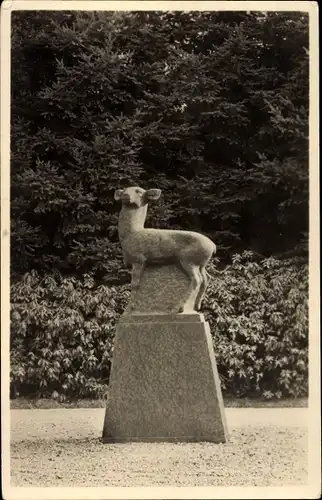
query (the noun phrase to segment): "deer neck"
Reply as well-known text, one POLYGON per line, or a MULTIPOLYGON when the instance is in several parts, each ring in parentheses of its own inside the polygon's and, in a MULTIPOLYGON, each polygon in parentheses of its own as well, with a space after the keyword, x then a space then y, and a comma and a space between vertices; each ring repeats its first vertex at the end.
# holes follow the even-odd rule
POLYGON ((119 235, 120 240, 124 240, 129 234, 143 229, 147 213, 147 205, 141 207, 122 207, 119 217, 118 225, 119 235))

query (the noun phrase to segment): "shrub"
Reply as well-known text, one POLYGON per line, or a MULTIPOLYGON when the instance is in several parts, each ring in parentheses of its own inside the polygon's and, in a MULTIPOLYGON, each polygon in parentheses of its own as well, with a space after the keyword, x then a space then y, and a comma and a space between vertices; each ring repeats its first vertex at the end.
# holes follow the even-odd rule
POLYGON ((11 390, 21 395, 32 394, 45 397, 49 396, 62 400, 67 397, 99 397, 105 390, 108 384, 113 344, 115 322, 124 308, 129 296, 128 286, 117 287, 97 286, 91 276, 85 275, 81 281, 72 277, 64 278, 58 274, 42 277, 33 271, 24 275, 22 280, 12 285, 11 292, 11 390))
POLYGON ((213 264, 209 267, 212 278, 205 301, 205 315, 210 323, 223 391, 238 396, 262 396, 266 398, 296 397, 307 395, 308 363, 308 265, 299 259, 280 261, 273 258, 266 259, 259 263, 254 262, 252 252, 245 252, 241 255, 235 255, 232 264, 220 273, 213 264))
MULTIPOLYGON (((307 392, 308 358, 308 264, 295 260, 281 261, 271 258, 256 263, 250 252, 234 256, 232 264, 219 272, 214 261, 209 268, 212 277, 204 304, 204 313, 211 326, 219 372, 224 393, 239 397, 246 396, 273 398, 306 396, 307 392)), ((22 395, 35 395, 63 400, 67 397, 101 397, 108 385, 116 321, 124 309, 130 294, 129 285, 115 287, 99 285, 87 274, 80 281, 72 277, 64 278, 58 273, 42 277, 33 270, 11 287, 11 390, 22 395)))

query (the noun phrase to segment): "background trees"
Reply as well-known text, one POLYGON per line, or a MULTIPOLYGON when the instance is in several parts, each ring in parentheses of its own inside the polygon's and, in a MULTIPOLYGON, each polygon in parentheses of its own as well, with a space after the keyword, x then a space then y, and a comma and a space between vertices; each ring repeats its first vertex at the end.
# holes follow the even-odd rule
POLYGON ((196 230, 208 235, 218 245, 218 257, 208 266, 213 277, 203 309, 212 327, 223 390, 236 396, 253 395, 269 398, 307 394, 308 275, 307 262, 308 194, 308 17, 304 13, 212 12, 141 12, 21 11, 12 13, 11 220, 11 386, 13 393, 47 395, 57 398, 101 396, 108 383, 115 324, 129 296, 128 273, 123 270, 116 228, 119 208, 113 197, 115 189, 133 184, 161 188, 164 194, 158 203, 149 207, 148 225, 196 230))
POLYGON ((110 227, 116 226, 118 207, 113 200, 114 189, 136 183, 146 187, 156 185, 163 189, 163 200, 149 211, 149 225, 197 230, 209 235, 218 244, 220 260, 227 261, 232 253, 248 249, 265 256, 305 252, 308 220, 308 19, 304 13, 190 12, 67 12, 13 12, 12 29, 12 244, 12 272, 20 274, 32 268, 44 271, 54 267, 65 273, 81 274, 87 271, 111 279, 120 271, 120 254, 116 236, 110 227))

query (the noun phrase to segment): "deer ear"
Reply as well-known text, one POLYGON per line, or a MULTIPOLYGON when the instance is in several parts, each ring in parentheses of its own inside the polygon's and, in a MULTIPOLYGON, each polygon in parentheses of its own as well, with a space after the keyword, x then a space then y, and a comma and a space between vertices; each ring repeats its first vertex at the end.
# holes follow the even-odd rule
POLYGON ((159 189, 150 189, 145 192, 145 196, 148 201, 154 201, 159 199, 161 195, 161 190, 159 189))
POLYGON ((122 196, 123 190, 121 189, 119 189, 115 191, 114 195, 114 199, 117 201, 119 201, 121 198, 121 194, 122 196))

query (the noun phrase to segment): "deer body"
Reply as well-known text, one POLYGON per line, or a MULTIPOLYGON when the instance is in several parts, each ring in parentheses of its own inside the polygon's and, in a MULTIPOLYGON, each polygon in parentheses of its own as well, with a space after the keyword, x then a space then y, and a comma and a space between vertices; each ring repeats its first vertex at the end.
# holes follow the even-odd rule
POLYGON ((180 261, 183 259, 188 259, 196 265, 203 265, 205 259, 208 261, 214 250, 214 245, 209 239, 202 235, 193 232, 144 228, 129 234, 123 241, 127 263, 132 264, 139 260, 143 259, 149 262, 164 263, 175 260, 180 261))
POLYGON ((122 208, 120 213, 118 226, 120 242, 121 242, 125 265, 132 266, 132 288, 135 289, 139 287, 142 274, 146 263, 176 263, 190 279, 190 286, 185 303, 177 307, 178 311, 183 312, 199 309, 208 281, 208 277, 205 267, 212 255, 216 250, 215 244, 207 237, 198 233, 187 231, 144 228, 147 211, 148 202, 158 199, 162 192, 157 189, 144 190, 138 187, 133 187, 123 190, 116 190, 115 195, 115 200, 122 200, 122 208))

